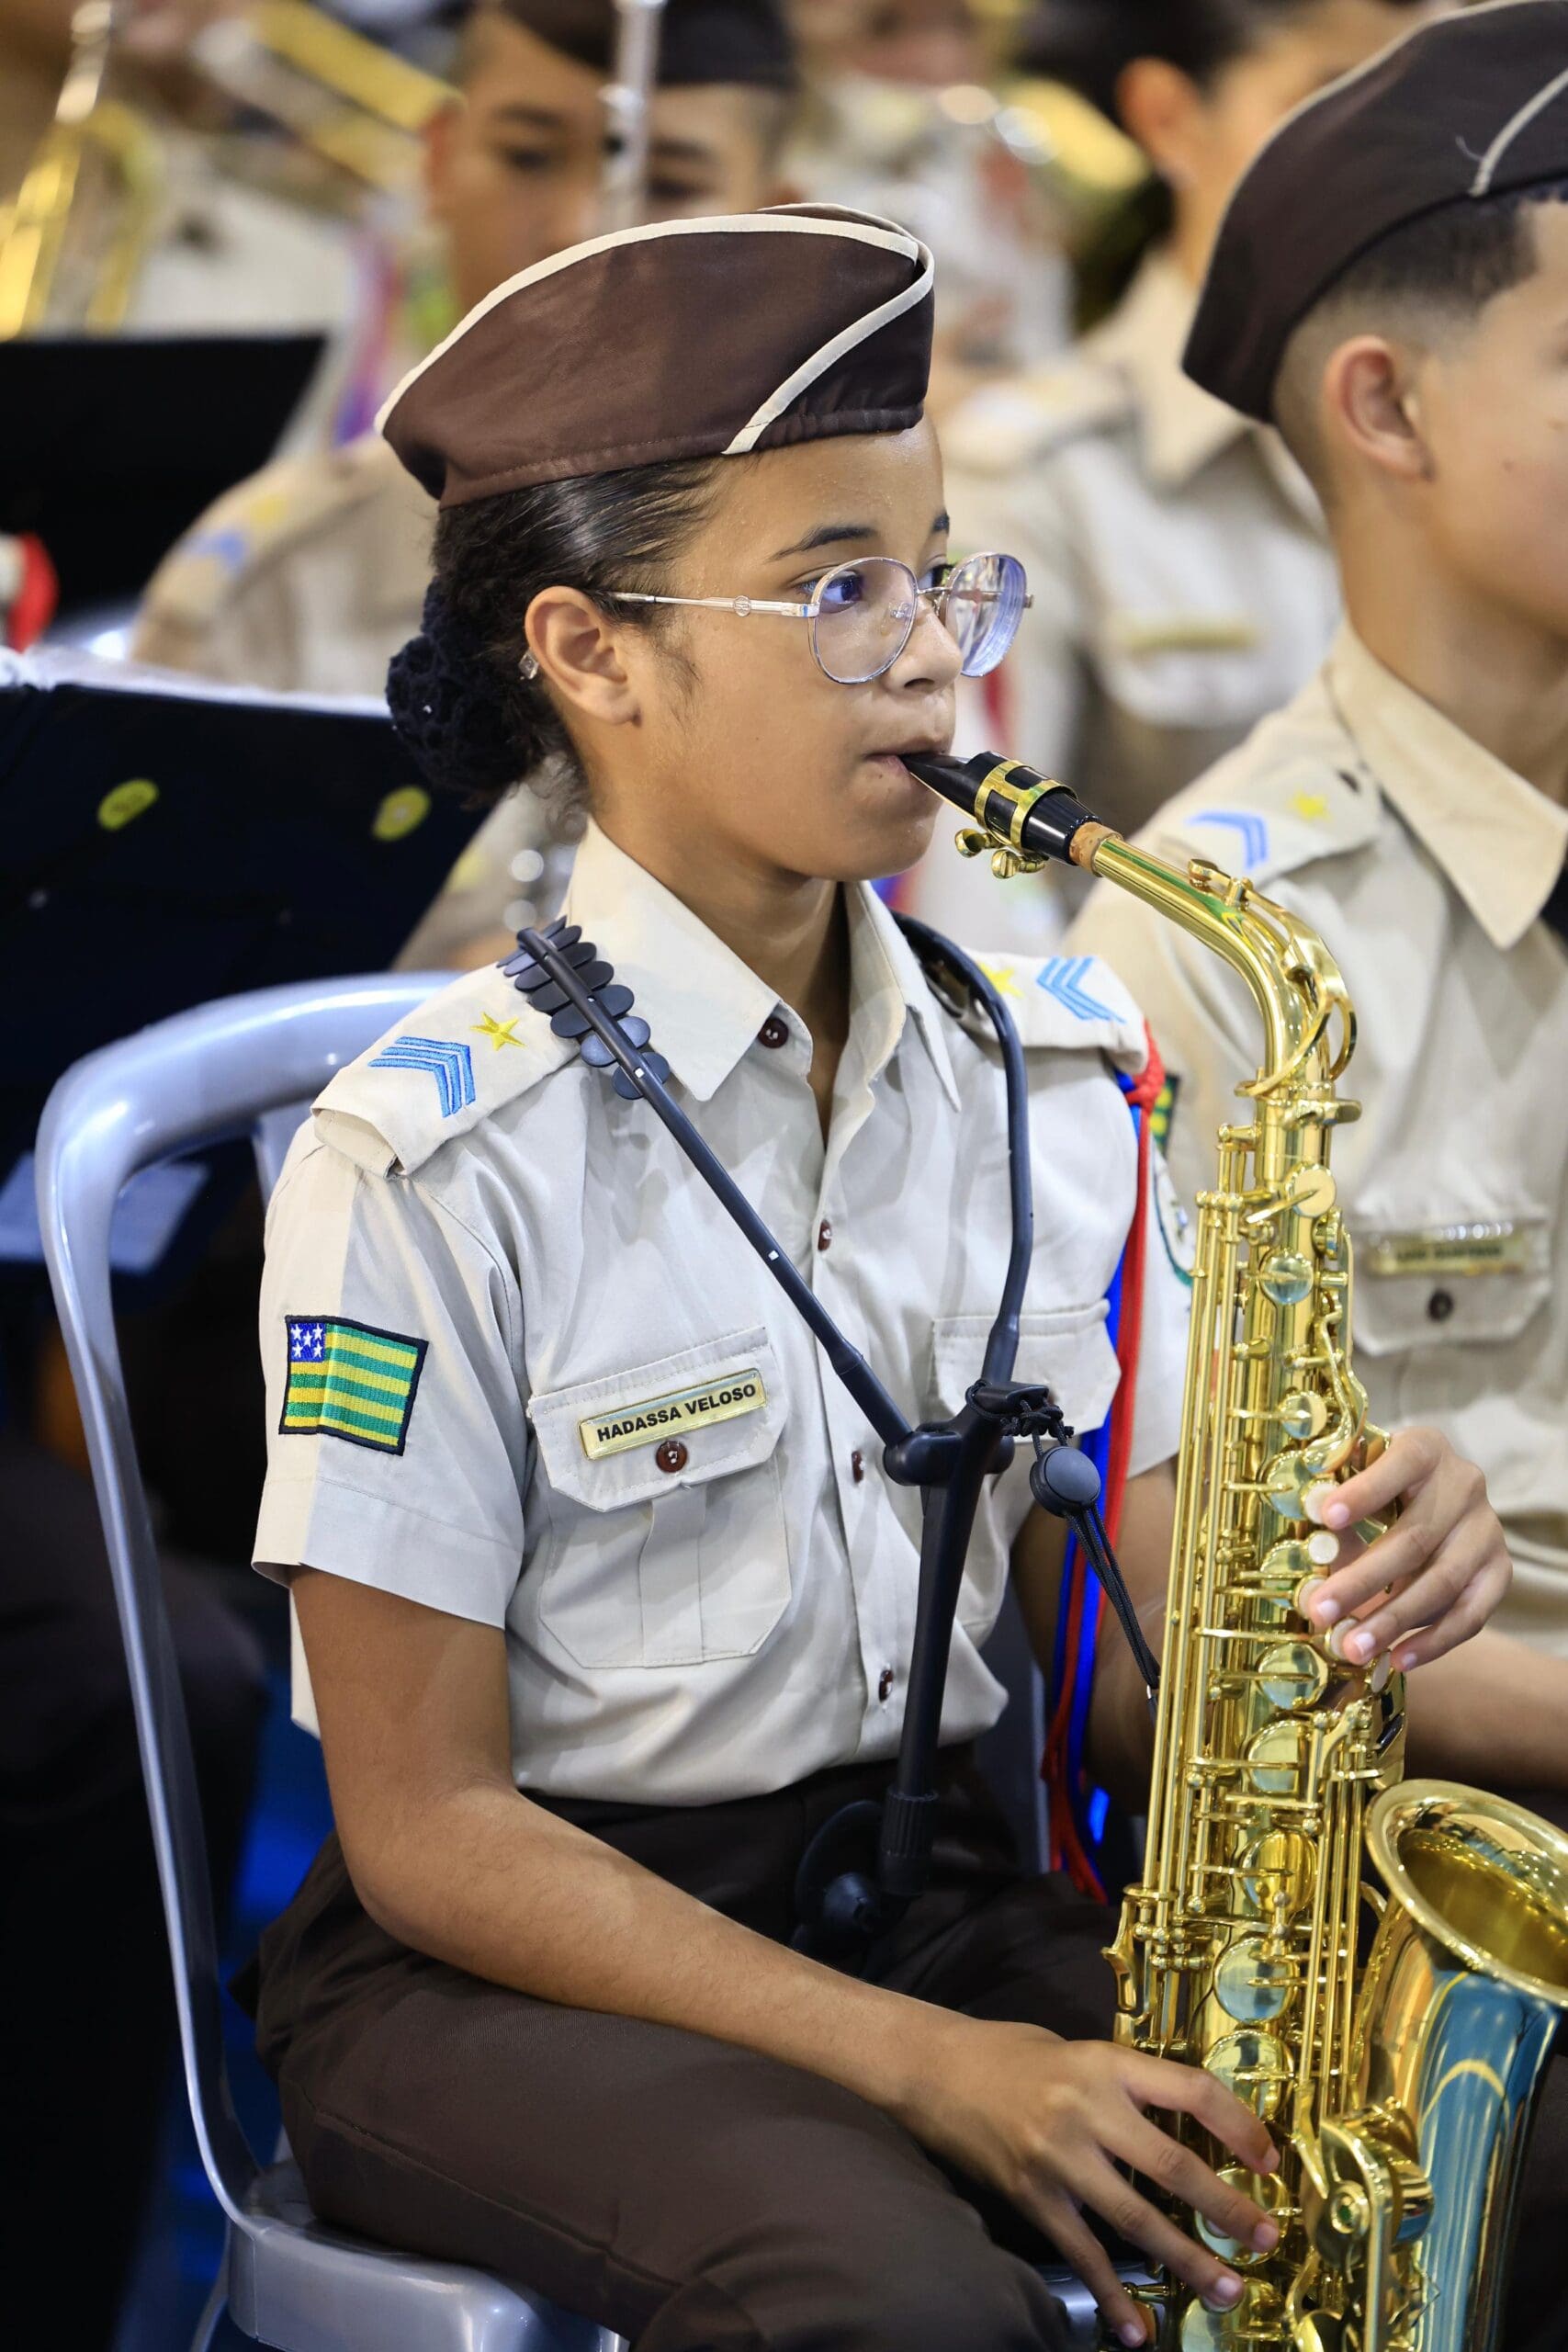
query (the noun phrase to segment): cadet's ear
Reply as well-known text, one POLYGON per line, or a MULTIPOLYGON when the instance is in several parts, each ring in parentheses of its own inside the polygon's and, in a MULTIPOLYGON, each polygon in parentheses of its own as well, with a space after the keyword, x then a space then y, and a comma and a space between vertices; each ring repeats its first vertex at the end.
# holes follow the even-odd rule
POLYGON ((436 107, 423 128, 421 169, 427 209, 438 223, 446 219, 446 197, 453 167, 455 151, 466 102, 460 94, 456 93, 446 101, 436 107))
POLYGON ((1331 439, 1385 474, 1413 482, 1431 478, 1432 461, 1422 426, 1422 411, 1416 357, 1408 346, 1376 334, 1363 333, 1340 344, 1326 361, 1323 383, 1325 419, 1331 439))
POLYGON ((1120 74, 1115 87, 1116 108, 1128 136, 1142 148, 1167 186, 1178 188, 1191 187, 1203 174, 1207 136, 1205 104, 1201 90, 1192 77, 1167 59, 1142 55, 1132 60, 1120 74))
POLYGON ((540 673, 569 708, 602 725, 621 725, 637 718, 639 705, 623 658, 620 629, 580 590, 563 586, 546 589, 529 605, 525 624, 526 641, 538 664, 540 673))

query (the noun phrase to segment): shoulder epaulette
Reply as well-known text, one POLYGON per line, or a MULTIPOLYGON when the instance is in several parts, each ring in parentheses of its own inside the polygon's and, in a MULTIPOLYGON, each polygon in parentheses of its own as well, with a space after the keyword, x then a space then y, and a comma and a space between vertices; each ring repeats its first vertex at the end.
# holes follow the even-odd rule
POLYGON ((548 1017, 530 1005, 503 971, 491 967, 460 976, 334 1076, 312 1106, 314 1126, 321 1138, 374 1175, 413 1174, 444 1145, 462 1136, 578 1057, 577 1044, 554 1034, 548 1017))
MULTIPOLYGON (((998 991, 1026 1048, 1093 1050, 1110 1058, 1118 1069, 1135 1075, 1146 1062, 1149 1043, 1144 1016, 1108 965, 1088 955, 1057 955, 1043 958, 1010 954, 973 953, 973 960, 998 991)), ((993 1033, 978 1006, 964 1016, 964 1024, 977 1038, 987 1040, 993 1033)))
POLYGON ((970 395, 946 421, 942 433, 943 456, 949 466, 983 473, 998 473, 1038 459, 1072 442, 1134 415, 1134 397, 1126 377, 1108 362, 1078 358, 984 387, 970 395))
POLYGON ((218 499, 174 547, 156 570, 147 590, 146 607, 159 617, 191 628, 209 621, 270 565, 385 486, 387 446, 368 437, 340 449, 275 461, 218 499))
POLYGON ((1271 880, 1364 846, 1375 838, 1383 820, 1381 796, 1371 776, 1359 772, 1342 731, 1325 723, 1320 743, 1304 725, 1301 699, 1286 712, 1262 724, 1250 739, 1160 810, 1140 838, 1161 856, 1199 857, 1266 888, 1271 880))

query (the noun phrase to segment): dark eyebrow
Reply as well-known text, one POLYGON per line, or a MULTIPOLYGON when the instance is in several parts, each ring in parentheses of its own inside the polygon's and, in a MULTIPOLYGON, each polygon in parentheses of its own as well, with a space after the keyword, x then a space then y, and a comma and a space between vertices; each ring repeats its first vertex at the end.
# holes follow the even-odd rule
POLYGON ((558 113, 519 101, 513 101, 497 107, 493 119, 499 122, 558 132, 565 129, 565 119, 558 113))
POLYGON ((700 141, 655 135, 651 141, 650 153, 655 160, 667 163, 677 162, 717 170, 719 160, 713 147, 700 141))
POLYGON ((830 546, 871 539, 875 537, 874 527, 867 524, 831 523, 820 526, 801 540, 777 552, 772 560, 775 561, 830 546))
MULTIPOLYGON (((797 543, 777 552, 772 560, 777 561, 830 546, 865 540, 875 537, 873 526, 835 523, 822 526, 797 543)), ((951 526, 949 514, 944 510, 934 518, 929 537, 946 536, 951 526)))

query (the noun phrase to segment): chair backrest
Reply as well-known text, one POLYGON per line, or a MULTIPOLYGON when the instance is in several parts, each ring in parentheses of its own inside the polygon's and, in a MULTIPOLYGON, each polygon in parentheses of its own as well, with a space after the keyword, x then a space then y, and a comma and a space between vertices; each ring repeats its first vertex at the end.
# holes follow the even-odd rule
POLYGON ((326 1081, 441 985, 444 974, 381 976, 283 987, 230 998, 162 1022, 84 1058, 57 1082, 44 1111, 37 1145, 38 1212, 46 1261, 83 1419, 122 1630, 172 1959, 187 2092, 204 2165, 218 2199, 235 2221, 258 2165, 235 2116, 223 2060, 217 1937, 189 1734, 152 1528, 131 1430, 112 1312, 109 1243, 114 1204, 125 1182, 145 1167, 221 1138, 252 1136, 264 1193, 271 1191, 290 1133, 326 1081))

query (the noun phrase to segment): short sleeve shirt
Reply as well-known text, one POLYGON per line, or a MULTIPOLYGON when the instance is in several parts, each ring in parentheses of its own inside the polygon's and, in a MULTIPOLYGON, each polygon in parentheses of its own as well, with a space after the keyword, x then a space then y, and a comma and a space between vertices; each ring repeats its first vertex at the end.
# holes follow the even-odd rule
MULTIPOLYGON (((886 1477, 877 1440, 795 1310, 646 1105, 623 1100, 495 968, 464 977, 332 1081, 296 1143, 271 1205, 261 1319, 272 1436, 255 1560, 276 1573, 306 1564, 505 1631, 516 1782, 550 1794, 679 1804, 766 1792, 832 1765, 892 1756, 899 1736, 918 1584, 919 1498, 886 1477)), ((1005 1104, 999 1057, 985 1028, 945 1010, 874 892, 851 890, 852 1015, 825 1143, 809 1082, 810 1038, 801 1020, 656 880, 591 827, 576 865, 568 910, 633 991, 684 1110, 911 1422, 956 1411, 975 1378, 1001 1287, 1009 1230, 1005 1104)), ((1034 1174, 1034 1252, 1017 1374, 1049 1383, 1080 1431, 1103 1421, 1119 1379, 1106 1307, 1135 1205, 1135 1131, 1113 1072, 1142 1064, 1145 1032, 1124 991, 1097 967, 998 959, 991 967, 1027 1044, 1034 1174)), ((1004 1696, 978 1655, 1002 1601, 1010 1550, 1031 1504, 1021 1459, 986 1492, 960 1605, 942 1728, 947 1741, 976 1736, 999 1714, 1004 1696)), ((1174 1256, 1149 1250, 1132 1467, 1164 1460, 1178 1437, 1187 1288, 1174 1256)))
MULTIPOLYGON (((1495 1622, 1503 1630, 1568 1656, 1568 951, 1540 915, 1568 854, 1568 814, 1472 741, 1393 674, 1347 628, 1320 673, 1238 751, 1165 810, 1142 838, 1159 854, 1182 862, 1195 854, 1241 874, 1318 930, 1342 968, 1359 1017, 1359 1042, 1341 1090, 1362 1104, 1359 1120, 1336 1132, 1332 1160, 1356 1250, 1353 1347, 1376 1419, 1389 1428, 1431 1422, 1484 1471, 1516 1563, 1515 1585, 1495 1622)), ((1189 1196, 1213 1181, 1218 1125, 1237 1115, 1234 1089, 1258 1063, 1258 1024, 1242 985, 1197 943, 1102 885, 1077 921, 1069 945, 1102 954, 1145 1004, 1175 1089, 1167 1144, 1179 1189, 1189 1196)))

